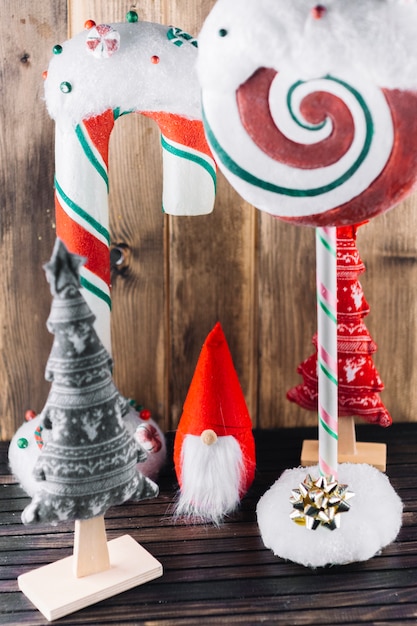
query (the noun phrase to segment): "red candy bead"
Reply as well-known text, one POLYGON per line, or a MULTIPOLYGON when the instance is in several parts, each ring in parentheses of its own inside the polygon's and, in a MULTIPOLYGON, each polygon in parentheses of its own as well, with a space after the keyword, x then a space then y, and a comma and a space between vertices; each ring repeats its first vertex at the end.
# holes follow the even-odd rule
POLYGON ((46 79, 48 75, 48 74, 47 70, 46 70, 42 72, 42 77, 45 81, 46 79))
POLYGON ((159 56, 155 55, 154 54, 151 58, 151 62, 154 64, 158 64, 160 60, 159 56))
POLYGON ((146 421, 150 419, 151 417, 151 411, 147 409, 144 409, 140 411, 139 416, 142 420, 146 421))
POLYGON ((84 28, 88 30, 92 28, 96 25, 96 22, 90 19, 86 21, 84 25, 84 28))
POLYGON ((25 419, 26 421, 30 421, 36 417, 36 415, 35 411, 31 410, 27 410, 25 413, 25 419))
POLYGON ((325 15, 327 8, 322 5, 317 5, 311 9, 311 14, 314 19, 320 19, 325 15))

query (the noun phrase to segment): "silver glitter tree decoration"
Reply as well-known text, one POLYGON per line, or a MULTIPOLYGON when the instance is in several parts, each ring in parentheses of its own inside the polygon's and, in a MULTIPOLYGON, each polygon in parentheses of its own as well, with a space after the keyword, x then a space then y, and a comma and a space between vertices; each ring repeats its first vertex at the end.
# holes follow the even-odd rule
POLYGON ((29 523, 38 521, 55 523, 63 520, 88 519, 104 514, 108 508, 130 499, 138 500, 158 495, 158 486, 136 470, 136 463, 146 457, 146 453, 127 431, 122 419, 128 409, 127 402, 118 391, 112 379, 112 361, 94 329, 95 317, 80 292, 79 269, 84 261, 80 256, 69 253, 63 243, 57 239, 51 260, 44 267, 53 297, 51 311, 47 322, 48 330, 54 334, 54 341, 46 369, 46 377, 52 384, 42 415, 42 428, 51 429, 51 436, 43 449, 34 469, 40 487, 23 513, 22 522, 29 523))
POLYGON ((47 326, 55 338, 46 368, 46 378, 52 383, 42 414, 40 429, 48 429, 50 434, 34 466, 34 472, 39 485, 30 503, 21 514, 24 524, 39 522, 56 524, 62 521, 75 520, 74 555, 18 576, 18 583, 21 590, 49 620, 53 620, 162 575, 162 565, 128 534, 107 542, 104 515, 108 508, 130 499, 140 500, 158 495, 158 485, 137 471, 136 463, 146 458, 147 453, 126 429, 123 419, 128 410, 128 403, 121 395, 113 382, 111 357, 101 342, 93 326, 95 317, 80 291, 79 271, 85 260, 80 256, 69 253, 62 241, 57 239, 51 259, 44 267, 53 298, 47 326))

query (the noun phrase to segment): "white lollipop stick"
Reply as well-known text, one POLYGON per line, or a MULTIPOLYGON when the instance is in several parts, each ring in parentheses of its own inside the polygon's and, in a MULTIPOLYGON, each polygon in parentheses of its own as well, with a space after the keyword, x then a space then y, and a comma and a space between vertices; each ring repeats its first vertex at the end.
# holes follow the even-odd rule
POLYGON ((318 354, 318 410, 319 432, 319 467, 321 475, 337 477, 338 443, 338 383, 337 360, 337 292, 336 257, 336 227, 331 227, 316 228, 317 298, 317 310, 318 332, 317 340, 318 354))

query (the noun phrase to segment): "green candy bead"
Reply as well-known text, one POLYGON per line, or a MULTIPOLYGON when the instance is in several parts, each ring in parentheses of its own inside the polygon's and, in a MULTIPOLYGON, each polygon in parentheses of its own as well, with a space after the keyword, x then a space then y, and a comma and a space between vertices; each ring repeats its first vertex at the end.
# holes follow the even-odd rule
POLYGON ((67 82, 68 81, 64 81, 60 84, 60 88, 63 93, 69 93, 72 91, 72 87, 71 83, 67 82))
POLYGON ((135 12, 137 11, 130 10, 126 15, 126 20, 131 23, 134 23, 138 21, 138 14, 135 12))
POLYGON ((19 438, 17 442, 17 446, 21 449, 24 449, 28 447, 29 443, 27 439, 25 438, 19 438))
POLYGON ((63 49, 61 45, 60 44, 56 44, 53 48, 52 50, 53 54, 58 55, 62 53, 63 51, 63 49))

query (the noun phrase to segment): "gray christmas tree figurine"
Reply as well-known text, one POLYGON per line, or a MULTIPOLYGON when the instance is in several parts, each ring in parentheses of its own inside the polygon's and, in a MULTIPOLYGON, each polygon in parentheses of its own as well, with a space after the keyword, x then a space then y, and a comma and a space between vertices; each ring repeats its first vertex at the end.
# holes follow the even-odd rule
POLYGON ((51 435, 43 448, 34 468, 39 487, 32 500, 22 513, 22 523, 41 522, 55 523, 65 520, 84 520, 103 515, 108 508, 130 499, 139 500, 156 496, 158 492, 158 485, 137 471, 136 462, 146 459, 146 453, 127 431, 122 418, 128 410, 127 402, 119 393, 112 379, 112 361, 93 327, 95 317, 80 292, 79 270, 84 261, 82 257, 69 253, 63 243, 57 239, 51 259, 44 267, 53 297, 50 315, 47 322, 48 330, 54 334, 54 341, 46 369, 46 377, 52 384, 42 415, 42 428, 51 429, 51 435))

